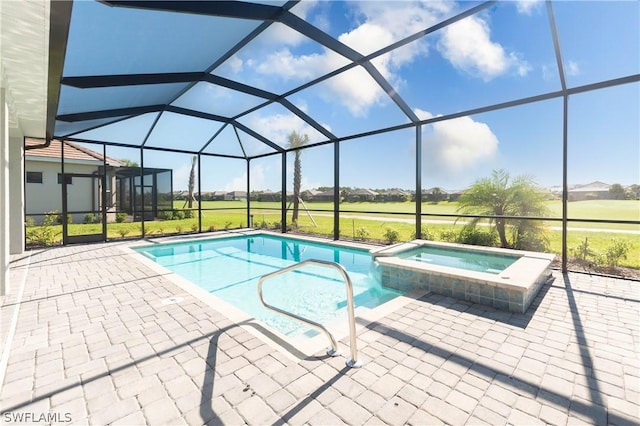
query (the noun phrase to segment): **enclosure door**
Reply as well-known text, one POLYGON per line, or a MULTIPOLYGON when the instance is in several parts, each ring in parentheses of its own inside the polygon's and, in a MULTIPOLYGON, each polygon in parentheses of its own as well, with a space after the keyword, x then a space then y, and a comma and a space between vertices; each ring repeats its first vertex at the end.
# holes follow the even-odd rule
POLYGON ((106 184, 104 175, 94 174, 87 174, 67 173, 61 176, 62 182, 62 196, 63 214, 62 218, 63 228, 63 244, 67 244, 106 241, 106 212, 103 207, 105 206, 105 192, 106 184))

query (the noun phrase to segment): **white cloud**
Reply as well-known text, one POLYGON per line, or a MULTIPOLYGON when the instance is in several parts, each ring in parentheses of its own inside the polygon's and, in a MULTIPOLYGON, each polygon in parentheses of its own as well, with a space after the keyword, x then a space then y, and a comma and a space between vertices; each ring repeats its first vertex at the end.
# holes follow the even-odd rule
MULTIPOLYGON (((406 2, 393 2, 363 1, 354 3, 357 13, 362 21, 371 25, 380 27, 389 34, 392 41, 396 41, 432 26, 444 15, 450 13, 454 6, 453 2, 444 1, 406 2)), ((375 48, 369 51, 363 50, 363 46, 355 44, 350 45, 364 54, 370 53, 389 44, 383 37, 375 48)))
MULTIPOLYGON (((553 79, 558 79, 559 75, 556 63, 553 64, 543 65, 542 70, 543 79, 546 81, 553 79)), ((580 69, 578 64, 575 61, 569 60, 564 62, 564 68, 565 76, 575 76, 580 74, 580 69)))
POLYGON ((554 64, 543 64, 542 67, 542 74, 543 80, 548 81, 558 77, 557 66, 554 64))
MULTIPOLYGON (((376 51, 394 42, 431 26, 454 6, 449 2, 443 1, 430 1, 426 2, 354 2, 355 14, 360 23, 356 28, 339 36, 339 41, 365 55, 376 51)), ((295 55, 290 48, 300 42, 298 38, 285 40, 274 33, 269 36, 268 43, 279 43, 279 48, 254 64, 250 61, 245 61, 245 65, 255 65, 255 71, 265 75, 271 75, 287 80, 306 81, 347 64, 347 59, 325 48, 319 53, 295 55)), ((362 67, 358 67, 328 80, 323 85, 322 95, 333 102, 337 101, 344 106, 355 116, 366 116, 370 107, 388 100, 384 92, 362 67)), ((376 58, 373 62, 381 74, 393 85, 397 87, 402 83, 397 70, 420 55, 426 55, 429 49, 424 39, 376 58)), ((307 5, 303 12, 297 5, 295 14, 306 14, 313 5, 307 5)))
MULTIPOLYGON (((300 133, 308 135, 311 143, 326 140, 326 137, 317 131, 292 113, 285 114, 277 114, 266 116, 253 114, 255 115, 250 116, 246 125, 273 142, 283 147, 288 146, 288 135, 294 130, 300 133)), ((324 126, 329 130, 329 126, 324 126)))
POLYGON ((242 71, 243 67, 243 61, 236 55, 234 55, 226 61, 224 65, 224 66, 228 67, 231 73, 236 74, 242 71))
POLYGON ((309 80, 329 71, 328 66, 328 54, 313 54, 296 56, 287 48, 283 48, 271 54, 270 54, 261 62, 254 69, 261 74, 273 74, 284 80, 296 79, 309 80))
POLYGON ((517 0, 516 3, 517 11, 522 14, 531 15, 534 10, 539 6, 543 4, 541 0, 517 0))
POLYGON ((310 10, 314 9, 317 6, 322 4, 316 0, 306 0, 298 2, 290 11, 302 19, 306 19, 310 10))
POLYGON ((257 39, 269 45, 278 44, 292 46, 296 46, 308 40, 308 38, 302 34, 288 26, 276 22, 271 25, 263 32, 261 37, 257 39))
MULTIPOLYGON (((266 176, 264 167, 260 164, 251 166, 251 190, 258 190, 265 189, 266 182, 265 177, 266 176)), ((246 171, 241 175, 233 178, 225 185, 223 190, 228 192, 235 191, 246 191, 247 185, 247 175, 246 171)))
POLYGON ((514 52, 508 52, 498 43, 492 41, 490 35, 490 28, 487 22, 479 16, 472 16, 446 27, 443 31, 442 36, 437 45, 438 50, 454 67, 467 73, 487 81, 506 73, 512 69, 516 71, 518 75, 523 76, 527 74, 531 68, 527 62, 523 60, 514 52))
POLYGON ((565 64, 565 71, 567 75, 571 76, 575 76, 579 74, 580 70, 578 64, 574 61, 568 60, 565 64))
POLYGON ((362 67, 355 67, 327 81, 321 87, 327 87, 329 91, 321 91, 321 95, 329 102, 333 102, 337 101, 347 108, 354 117, 365 117, 372 106, 385 100, 384 92, 381 88, 362 67))
MULTIPOLYGON (((498 152, 498 139, 487 124, 474 120, 468 116, 434 123, 423 128, 423 160, 425 169, 435 174, 455 176, 493 159, 498 152)), ((434 117, 431 113, 418 109, 413 110, 420 119, 426 119, 434 117)))

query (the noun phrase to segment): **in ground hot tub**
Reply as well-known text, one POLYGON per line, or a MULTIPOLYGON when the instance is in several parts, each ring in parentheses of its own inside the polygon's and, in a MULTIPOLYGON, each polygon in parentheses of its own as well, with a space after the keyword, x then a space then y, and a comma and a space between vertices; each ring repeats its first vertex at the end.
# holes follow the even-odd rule
POLYGON ((555 254, 521 251, 420 240, 413 241, 370 251, 380 268, 382 285, 403 291, 421 289, 471 302, 484 304, 503 310, 524 314, 542 286, 551 276, 550 266, 555 254))

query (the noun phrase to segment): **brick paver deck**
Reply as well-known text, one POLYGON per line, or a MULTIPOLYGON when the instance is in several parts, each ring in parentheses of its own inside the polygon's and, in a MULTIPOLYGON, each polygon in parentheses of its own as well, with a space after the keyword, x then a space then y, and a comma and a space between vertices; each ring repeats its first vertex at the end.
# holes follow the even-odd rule
POLYGON ((250 332, 246 326, 236 324, 119 248, 117 243, 53 248, 14 258, 12 265, 13 292, 2 299, 2 342, 11 341, 0 399, 3 423, 106 424, 134 425, 139 424, 326 424, 491 424, 637 424, 640 420, 639 326, 640 320, 640 282, 555 272, 555 282, 545 286, 526 314, 511 314, 430 293, 359 331, 358 342, 365 365, 359 369, 346 369, 343 357, 331 358, 321 355, 296 362, 250 332), (163 299, 178 295, 184 298, 179 304, 161 304, 163 299), (24 276, 26 281, 20 305, 19 282, 24 276), (10 329, 14 312, 18 313, 14 335, 10 329))

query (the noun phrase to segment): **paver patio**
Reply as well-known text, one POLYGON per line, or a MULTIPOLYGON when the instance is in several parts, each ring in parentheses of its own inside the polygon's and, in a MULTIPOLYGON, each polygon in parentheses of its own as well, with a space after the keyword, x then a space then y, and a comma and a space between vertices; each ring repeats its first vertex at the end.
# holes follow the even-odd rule
POLYGON ((35 251, 13 258, 11 268, 13 291, 2 299, 2 342, 9 344, 0 399, 3 423, 76 424, 353 424, 560 424, 638 424, 640 420, 640 282, 555 271, 555 280, 544 287, 526 314, 513 314, 429 293, 360 330, 357 343, 365 363, 361 369, 347 369, 343 357, 329 358, 321 354, 297 362, 254 335, 249 325, 235 324, 218 311, 199 300, 119 247, 129 243, 106 243, 35 251), (180 303, 162 304, 162 300, 172 296, 184 297, 180 303), (16 330, 10 326, 17 312, 16 330))

